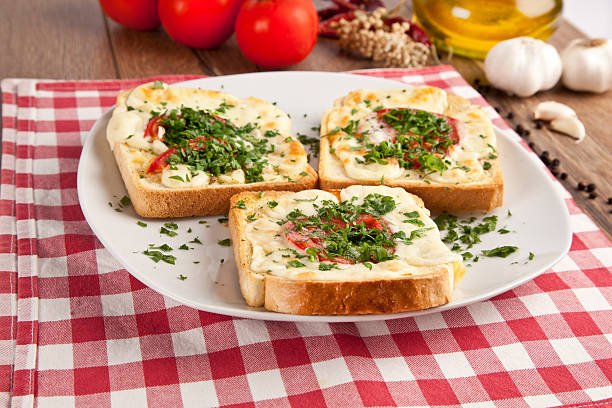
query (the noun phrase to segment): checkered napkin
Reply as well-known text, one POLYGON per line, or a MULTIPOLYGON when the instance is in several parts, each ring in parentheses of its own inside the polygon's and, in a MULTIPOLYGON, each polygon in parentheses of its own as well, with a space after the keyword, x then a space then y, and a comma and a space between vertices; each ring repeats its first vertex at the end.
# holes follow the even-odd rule
MULTIPOLYGON (((0 207, 0 402, 18 407, 78 406, 255 406, 259 407, 382 406, 538 407, 580 403, 584 406, 604 406, 600 401, 612 397, 612 288, 612 244, 565 192, 574 233, 570 254, 541 276, 495 298, 466 307, 413 318, 353 324, 269 322, 235 318, 194 310, 161 296, 129 275, 96 239, 80 211, 76 188, 77 166, 83 142, 96 119, 113 104, 119 90, 132 87, 145 80, 80 82, 8 79, 2 82, 2 147, 0 207)), ((487 107, 497 126, 508 127, 495 112, 449 65, 418 70, 362 70, 356 74, 390 78, 412 85, 429 84, 446 89, 487 107)), ((189 77, 155 78, 175 82, 189 77)))

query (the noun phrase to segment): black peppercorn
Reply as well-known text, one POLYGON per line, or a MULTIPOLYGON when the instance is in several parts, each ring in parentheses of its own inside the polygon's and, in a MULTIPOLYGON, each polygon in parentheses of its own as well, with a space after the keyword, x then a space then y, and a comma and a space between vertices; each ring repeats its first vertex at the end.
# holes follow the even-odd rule
POLYGON ((591 192, 595 191, 596 187, 594 183, 591 183, 587 185, 586 190, 587 192, 591 192))
POLYGON ((564 173, 561 173, 560 177, 562 180, 566 180, 568 176, 567 177, 567 173, 563 172, 564 173))
POLYGON ((480 84, 480 80, 481 79, 478 78, 474 79, 474 83, 475 85, 479 85, 480 84))
POLYGON ((541 122, 537 121, 539 122, 536 122, 536 126, 535 124, 536 129, 542 129, 543 126, 541 122))
POLYGON ((530 131, 526 129, 523 131, 523 135, 526 137, 530 136, 530 131))
POLYGON ((612 205, 612 197, 609 197, 607 201, 608 205, 612 205))
POLYGON ((506 115, 507 119, 511 119, 510 120, 514 118, 514 113, 512 112, 510 112, 506 115))
POLYGON ((585 189, 586 186, 583 184, 585 183, 579 182, 577 186, 577 189, 581 191, 585 189))
POLYGON ((590 199, 594 199, 598 196, 596 192, 591 192, 588 197, 590 199))
POLYGON ((555 167, 559 166, 560 164, 560 160, 558 159, 553 159, 551 163, 552 166, 555 167))
POLYGON ((540 156, 540 157, 544 158, 542 157, 547 157, 549 156, 549 152, 545 150, 545 151, 542 152, 540 156))
POLYGON ((533 142, 529 142, 528 145, 532 150, 535 148, 535 143, 533 142))

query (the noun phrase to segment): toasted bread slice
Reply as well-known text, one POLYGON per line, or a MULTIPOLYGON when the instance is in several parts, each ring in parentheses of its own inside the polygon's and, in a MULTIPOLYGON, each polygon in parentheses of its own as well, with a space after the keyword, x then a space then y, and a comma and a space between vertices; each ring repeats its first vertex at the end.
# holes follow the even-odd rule
POLYGON ((496 138, 489 118, 484 110, 465 99, 432 87, 417 87, 404 89, 386 90, 361 90, 353 92, 335 102, 333 108, 327 111, 322 118, 319 168, 320 188, 325 189, 337 189, 357 184, 401 187, 422 198, 427 208, 434 211, 459 211, 490 210, 503 204, 503 179, 498 157, 500 153, 497 147, 496 138), (383 134, 375 127, 384 124, 376 121, 376 111, 394 108, 407 108, 424 110, 456 119, 461 138, 460 142, 450 148, 449 156, 444 156, 448 161, 447 169, 443 172, 415 169, 402 169, 393 157, 390 164, 362 163, 367 149, 359 149, 360 142, 356 142, 354 137, 343 130, 353 123, 353 134, 367 131, 372 138, 383 134))
POLYGON ((283 190, 296 191, 316 187, 318 175, 308 164, 306 152, 300 142, 291 137, 289 116, 269 103, 255 98, 240 99, 222 92, 176 87, 157 82, 145 84, 120 94, 112 117, 107 128, 107 138, 136 212, 141 216, 157 218, 214 215, 228 213, 230 196, 244 191, 283 190), (156 128, 155 116, 163 117, 169 123, 156 128), (265 144, 260 156, 247 156, 253 151, 257 151, 260 142, 265 144), (176 122, 180 128, 170 137, 167 132, 176 122), (187 119, 199 127, 194 130, 187 128, 187 119), (212 152, 212 156, 195 156, 201 152, 212 152), (245 161, 242 168, 235 165, 239 160, 245 161), (249 176, 251 171, 259 171, 259 175, 249 176), (223 164, 216 164, 221 159, 226 160, 223 164), (176 143, 177 137, 186 138, 176 143), (218 172, 219 168, 227 169, 231 170, 218 172))
POLYGON ((383 187, 354 186, 341 191, 308 190, 295 193, 284 191, 273 191, 261 193, 245 192, 232 197, 229 215, 229 223, 241 290, 247 304, 251 306, 262 306, 269 310, 284 313, 308 315, 333 315, 387 313, 424 309, 442 305, 450 301, 453 289, 466 272, 460 257, 446 248, 440 239, 439 232, 419 198, 403 190, 383 187), (314 258, 288 238, 285 220, 292 211, 298 209, 307 215, 316 215, 315 203, 318 207, 325 206, 325 200, 338 201, 337 196, 348 202, 359 203, 371 193, 392 197, 397 208, 382 217, 393 231, 419 231, 411 244, 397 242, 395 249, 396 258, 377 263, 342 264, 328 259, 314 258), (416 224, 402 222, 406 214, 414 216, 418 213, 416 224))

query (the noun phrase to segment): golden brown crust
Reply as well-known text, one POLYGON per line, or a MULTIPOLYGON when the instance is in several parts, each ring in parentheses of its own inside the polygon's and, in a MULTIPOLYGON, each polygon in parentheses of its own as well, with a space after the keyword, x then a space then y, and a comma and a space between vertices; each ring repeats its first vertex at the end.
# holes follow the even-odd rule
POLYGON ((299 191, 316 187, 318 178, 317 173, 308 165, 306 169, 308 176, 303 177, 297 182, 262 182, 245 184, 218 185, 187 189, 152 188, 144 184, 135 168, 129 164, 129 147, 123 143, 115 146, 114 153, 119 169, 135 210, 141 217, 160 218, 198 216, 225 214, 228 212, 230 197, 245 191, 257 191, 276 190, 299 191))
POLYGON ((272 311, 305 315, 332 315, 395 313, 405 311, 420 310, 443 305, 450 301, 450 285, 448 272, 441 269, 438 273, 414 276, 398 279, 384 279, 372 281, 301 281, 285 279, 274 276, 266 276, 265 285, 265 308, 272 311))
POLYGON ((229 215, 229 225, 234 247, 234 254, 239 275, 241 291, 248 305, 253 306, 262 306, 271 311, 305 315, 333 315, 391 313, 425 309, 445 304, 450 301, 454 283, 443 265, 431 268, 423 274, 391 279, 360 281, 295 280, 271 275, 254 273, 250 268, 253 247, 246 237, 246 216, 258 206, 260 200, 276 199, 292 192, 282 191, 271 191, 260 198, 257 193, 245 192, 232 197, 229 215), (241 200, 245 202, 245 210, 234 206, 241 200))

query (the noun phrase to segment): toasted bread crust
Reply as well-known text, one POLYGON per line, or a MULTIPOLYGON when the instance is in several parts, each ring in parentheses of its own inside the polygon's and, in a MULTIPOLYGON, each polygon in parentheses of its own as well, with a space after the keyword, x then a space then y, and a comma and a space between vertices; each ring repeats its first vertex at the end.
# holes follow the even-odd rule
POLYGON ((392 279, 384 279, 361 281, 296 280, 265 274, 258 274, 251 270, 252 245, 246 237, 246 215, 258 207, 260 200, 276 199, 292 192, 282 191, 271 191, 260 197, 254 192, 244 192, 232 197, 229 215, 229 226, 231 233, 242 295, 250 306, 264 307, 269 310, 284 313, 307 315, 332 315, 394 313, 403 311, 420 310, 445 304, 450 301, 454 283, 444 266, 428 267, 428 271, 423 274, 392 279), (246 209, 235 208, 239 200, 244 201, 246 209))
POLYGON ((318 178, 317 173, 308 164, 306 170, 308 176, 303 177, 297 182, 261 182, 246 184, 216 185, 197 188, 171 189, 162 187, 155 189, 144 184, 134 167, 130 165, 128 157, 129 148, 124 144, 118 144, 113 151, 119 169, 135 210, 139 216, 153 218, 184 217, 226 214, 228 212, 230 199, 233 195, 246 191, 263 191, 280 189, 290 191, 299 191, 316 187, 318 178))

